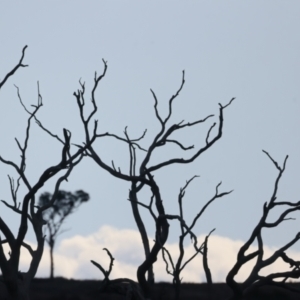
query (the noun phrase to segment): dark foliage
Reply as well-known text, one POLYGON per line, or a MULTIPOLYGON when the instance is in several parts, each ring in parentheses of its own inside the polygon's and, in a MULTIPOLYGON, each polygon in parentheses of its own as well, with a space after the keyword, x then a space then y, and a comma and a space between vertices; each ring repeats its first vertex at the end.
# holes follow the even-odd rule
MULTIPOLYGON (((74 193, 68 192, 63 190, 59 190, 56 196, 53 204, 50 208, 45 211, 43 215, 44 219, 48 222, 54 222, 58 218, 59 220, 67 216, 75 211, 82 203, 86 202, 90 199, 89 194, 83 191, 84 190, 79 190, 74 193)), ((51 202, 53 194, 46 192, 40 196, 39 201, 39 206, 47 205, 51 202)))

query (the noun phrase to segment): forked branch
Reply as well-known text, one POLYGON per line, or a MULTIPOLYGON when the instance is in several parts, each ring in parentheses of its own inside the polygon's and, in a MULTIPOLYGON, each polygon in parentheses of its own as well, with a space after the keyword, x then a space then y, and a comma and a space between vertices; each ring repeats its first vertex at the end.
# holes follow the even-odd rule
POLYGON ((176 124, 172 126, 165 132, 165 124, 163 123, 162 129, 156 136, 148 150, 148 152, 141 166, 141 174, 145 174, 143 173, 146 172, 150 173, 166 166, 177 163, 182 164, 187 164, 192 162, 211 147, 221 138, 223 131, 223 124, 224 120, 223 115, 223 110, 231 104, 235 98, 232 98, 229 103, 223 106, 219 103, 219 125, 217 134, 209 141, 210 134, 215 125, 214 123, 210 128, 207 134, 206 141, 205 145, 189 158, 186 159, 182 158, 174 158, 160 163, 147 168, 146 167, 150 159, 151 155, 155 148, 162 145, 166 143, 166 138, 170 136, 175 130, 183 128, 187 126, 192 126, 204 122, 214 115, 210 115, 203 119, 195 122, 181 125, 176 124))
POLYGON ((97 267, 102 273, 104 276, 104 281, 110 282, 109 276, 112 270, 114 258, 110 252, 107 248, 103 248, 104 251, 106 251, 110 259, 109 268, 107 271, 98 263, 92 260, 91 259, 91 263, 97 267))

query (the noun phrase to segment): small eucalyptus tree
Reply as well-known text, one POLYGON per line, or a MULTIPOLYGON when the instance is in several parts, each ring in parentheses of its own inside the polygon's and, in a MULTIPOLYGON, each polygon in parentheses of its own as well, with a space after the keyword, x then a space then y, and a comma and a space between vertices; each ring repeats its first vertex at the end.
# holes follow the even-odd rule
MULTIPOLYGON (((53 252, 57 236, 62 233, 61 227, 65 220, 67 216, 68 216, 76 211, 82 203, 89 201, 89 194, 81 190, 76 191, 75 193, 67 192, 63 190, 59 190, 57 194, 53 204, 46 210, 43 213, 44 220, 47 222, 46 226, 45 235, 45 239, 49 246, 50 256, 50 279, 54 279, 54 261, 53 252)), ((51 201, 53 195, 47 192, 46 192, 41 195, 40 196, 38 204, 41 207, 48 205, 51 201)))

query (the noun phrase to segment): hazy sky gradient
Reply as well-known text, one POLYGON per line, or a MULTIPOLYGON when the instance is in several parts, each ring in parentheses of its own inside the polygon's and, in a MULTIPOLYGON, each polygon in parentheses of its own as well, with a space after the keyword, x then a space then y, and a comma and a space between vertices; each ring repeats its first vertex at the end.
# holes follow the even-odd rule
MULTIPOLYGON (((44 105, 38 116, 48 129, 62 137, 62 127, 72 131, 73 142, 78 144, 84 142, 84 134, 73 92, 79 88, 78 79, 86 82, 87 100, 92 86, 95 71, 101 73, 103 69, 102 58, 108 61, 108 73, 97 90, 99 133, 110 132, 122 136, 126 125, 131 137, 139 137, 147 127, 147 134, 141 146, 147 147, 159 129, 159 123, 155 116, 150 88, 156 92, 162 117, 166 115, 169 99, 180 86, 183 69, 186 75, 186 83, 174 105, 174 113, 169 125, 185 120, 192 122, 214 113, 214 118, 195 128, 189 128, 174 136, 185 145, 195 145, 196 150, 204 144, 206 133, 213 122, 218 120, 218 103, 227 104, 233 96, 237 98, 224 112, 224 133, 222 139, 190 165, 176 165, 154 173, 160 185, 167 213, 178 213, 177 196, 180 188, 194 175, 201 175, 190 186, 184 199, 184 210, 187 221, 191 221, 195 215, 214 194, 216 185, 222 180, 220 191, 235 190, 232 194, 213 203, 199 221, 194 233, 206 235, 211 229, 216 228, 215 234, 235 240, 246 240, 262 213, 262 204, 270 199, 277 170, 261 149, 266 149, 281 166, 288 153, 287 167, 278 192, 278 199, 284 201, 299 201, 300 190, 299 179, 300 158, 299 153, 300 140, 299 129, 300 97, 300 33, 300 3, 296 1, 204 1, 166 2, 78 1, 26 1, 26 3, 2 3, 0 11, 0 80, 18 62, 24 45, 28 45, 24 62, 30 67, 21 69, 2 87, 0 95, 0 156, 18 162, 20 155, 14 139, 24 140, 27 115, 19 104, 14 84, 18 86, 24 102, 28 107, 37 102, 37 80, 39 83, 44 105)), ((59 241, 77 235, 88 236, 104 225, 127 229, 136 229, 128 200, 129 184, 112 177, 86 158, 60 188, 70 191, 82 189, 91 194, 91 200, 70 217, 65 226, 71 229, 59 237, 59 241)), ((60 161, 61 144, 33 125, 27 157, 27 175, 33 185, 45 168, 60 161)), ((127 146, 108 137, 97 142, 97 148, 103 160, 110 164, 112 160, 124 172, 128 169, 129 157, 127 146)), ((266 232, 264 238, 269 247, 282 245, 294 237, 299 227, 299 216, 297 220, 284 222, 279 228, 266 232)), ((12 169, 1 165, 0 174, 0 199, 11 201, 7 174, 16 176, 12 169)), ((187 157, 191 155, 171 145, 154 155, 152 164, 174 157, 187 157)), ((19 220, 3 204, 0 209, 1 215, 16 231, 19 220)), ((146 210, 144 216, 149 234, 154 237, 155 226, 146 210)), ((172 223, 169 244, 178 241, 179 227, 172 223)), ((52 191, 54 181, 50 181, 41 192, 52 191)), ((148 203, 149 193, 139 200, 148 203)), ((34 242, 33 233, 29 232, 27 239, 34 242)), ((24 194, 24 188, 20 187, 19 200, 24 194)), ((295 245, 294 250, 299 252, 299 245, 295 245)))

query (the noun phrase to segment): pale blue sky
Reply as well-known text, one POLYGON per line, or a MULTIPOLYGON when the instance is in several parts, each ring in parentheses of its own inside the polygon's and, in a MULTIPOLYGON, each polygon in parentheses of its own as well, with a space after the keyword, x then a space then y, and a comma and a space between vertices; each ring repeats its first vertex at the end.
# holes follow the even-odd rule
MULTIPOLYGON (((218 235, 245 240, 261 215, 263 203, 269 200, 277 171, 261 150, 265 149, 282 165, 286 153, 290 156, 279 192, 280 200, 300 201, 299 169, 300 165, 299 151, 300 141, 299 127, 300 97, 299 79, 300 75, 300 3, 296 1, 166 1, 162 2, 116 1, 28 1, 16 3, 0 3, 0 79, 18 62, 23 46, 28 45, 24 62, 29 64, 29 68, 21 69, 6 84, 0 94, 0 154, 17 162, 19 155, 14 138, 23 139, 27 116, 19 104, 14 84, 18 85, 24 101, 28 106, 37 102, 37 80, 45 103, 39 115, 45 126, 61 136, 64 126, 72 131, 75 144, 83 141, 83 133, 73 92, 79 88, 78 80, 86 81, 87 91, 91 89, 95 69, 99 74, 103 68, 102 58, 108 61, 108 73, 97 91, 99 131, 122 135, 125 125, 132 136, 139 136, 146 127, 148 131, 143 145, 147 146, 160 126, 155 117, 150 87, 157 93, 161 115, 166 113, 168 100, 180 86, 182 70, 186 71, 186 83, 174 106, 174 115, 170 123, 200 119, 210 114, 218 115, 218 103, 227 104, 233 96, 237 99, 225 110, 224 136, 214 147, 190 165, 172 166, 155 175, 160 183, 167 212, 177 213, 177 192, 193 174, 202 176, 189 187, 184 200, 184 209, 187 220, 191 220, 195 214, 212 195, 218 182, 223 181, 222 192, 234 189, 234 193, 213 203, 196 227, 196 234, 206 234, 214 227, 218 235)), ((61 186, 66 190, 82 189, 91 194, 91 201, 70 217, 65 226, 69 231, 60 236, 60 240, 78 234, 87 235, 106 223, 121 228, 136 229, 128 200, 128 184, 112 177, 100 169, 88 158, 72 174, 68 182, 61 186)), ((28 176, 33 183, 47 166, 57 162, 60 157, 60 145, 39 129, 33 127, 28 154, 28 176)), ((97 142, 99 152, 106 162, 113 161, 125 171, 128 165, 128 150, 126 146, 107 138, 97 142)), ((299 227, 299 214, 293 214, 298 220, 286 222, 279 228, 266 235, 268 245, 280 245, 293 238, 299 227)), ((200 147, 204 142, 208 124, 184 132, 177 137, 186 145, 194 144, 200 147)), ((13 175, 12 169, 0 165, 0 198, 10 200, 7 173, 13 175)), ((175 146, 169 146, 168 151, 156 154, 154 162, 169 157, 185 156, 175 146)), ((0 210, 1 216, 13 226, 19 221, 2 205, 0 210)), ((145 213, 148 231, 153 235, 155 228, 150 217, 145 213)), ((170 234, 170 243, 177 240, 178 226, 170 234)), ((51 183, 41 191, 51 191, 51 183)), ((34 242, 33 235, 27 237, 34 242)))

